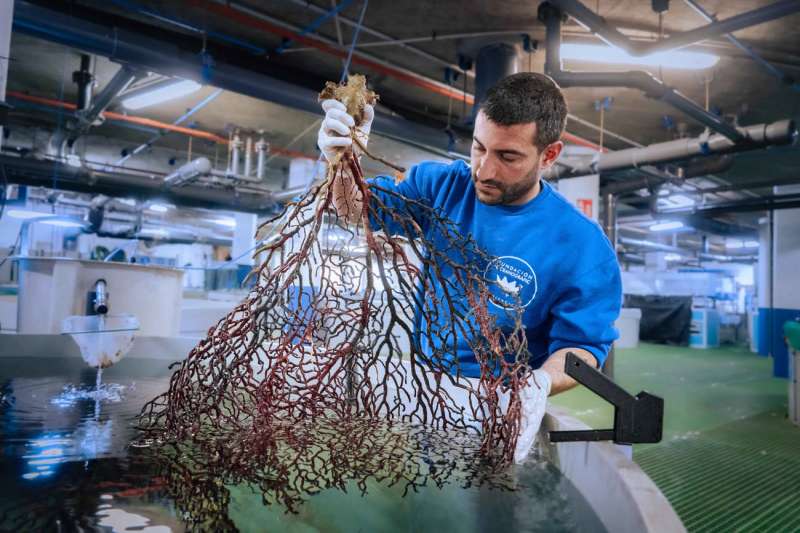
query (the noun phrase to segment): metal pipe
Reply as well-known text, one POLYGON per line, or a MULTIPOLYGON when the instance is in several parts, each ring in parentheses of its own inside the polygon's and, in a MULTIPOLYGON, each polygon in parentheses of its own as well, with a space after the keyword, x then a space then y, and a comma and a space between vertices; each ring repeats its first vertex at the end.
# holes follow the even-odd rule
MULTIPOLYGON (((128 160, 152 145, 170 132, 175 131, 187 130, 190 136, 197 136, 201 133, 191 128, 184 128, 177 126, 205 107, 218 97, 224 90, 218 89, 196 104, 170 125, 152 137, 146 142, 139 146, 130 153, 124 156, 116 162, 116 166, 121 166, 128 160), (190 132, 197 132, 193 134, 190 132)), ((219 143, 227 143, 226 139, 213 134, 203 132, 208 140, 212 140, 219 143)))
MULTIPOLYGON (((383 39, 384 41, 372 43, 358 43, 356 49, 383 45, 384 43, 401 46, 403 50, 438 64, 441 66, 450 68, 465 75, 472 75, 471 72, 462 70, 460 66, 442 59, 420 49, 408 45, 409 42, 420 42, 417 40, 395 39, 394 37, 361 24, 361 32, 383 39)), ((327 13, 325 9, 317 6, 305 0, 289 0, 293 3, 316 13, 321 14, 327 13)), ((337 20, 342 23, 351 27, 357 26, 358 22, 343 16, 337 13, 337 20)), ((461 38, 469 38, 472 34, 457 34, 454 36, 444 36, 438 37, 434 34, 430 40, 461 38)), ((504 34, 508 34, 513 32, 485 32, 493 35, 504 34)), ((526 32, 520 32, 517 34, 522 34, 526 32)))
POLYGON ((473 119, 481 102, 489 89, 500 80, 516 72, 517 51, 509 43, 498 42, 485 45, 477 52, 475 64, 476 77, 475 82, 475 93, 473 111, 473 119))
MULTIPOLYGON (((143 70, 163 73, 204 83, 212 83, 217 87, 318 115, 320 111, 316 91, 302 87, 259 73, 243 69, 218 60, 209 69, 200 55, 186 51, 173 44, 115 27, 110 33, 107 27, 60 12, 19 0, 15 3, 14 30, 32 36, 107 57, 114 61, 136 65, 143 70)), ((395 115, 391 116, 378 112, 373 125, 373 132, 442 155, 452 157, 452 153, 469 154, 470 139, 458 138, 454 144, 440 129, 420 125, 395 115)), ((251 10, 237 11, 225 6, 201 2, 216 14, 254 28, 293 38, 299 42, 310 39, 280 28, 267 16, 251 10)), ((425 89, 439 93, 440 86, 449 87, 408 70, 389 69, 386 65, 360 63, 355 56, 353 62, 425 89)), ((565 141, 597 149, 597 144, 567 133, 562 137, 565 141)), ((473 96, 456 90, 451 96, 458 99, 464 98, 469 105, 473 102, 473 96)), ((125 115, 113 115, 123 121, 125 115)), ((184 128, 187 134, 192 135, 190 128, 184 128)), ((343 56, 338 49, 336 55, 343 56)), ((321 43, 312 39, 317 46, 321 43)))
POLYGON ((137 74, 135 70, 129 66, 123 65, 95 98, 89 109, 82 108, 80 102, 76 109, 76 116, 78 120, 78 127, 70 134, 68 143, 71 145, 82 135, 86 132, 97 119, 107 108, 116 97, 126 89, 137 78, 137 74))
POLYGON ((243 175, 247 177, 252 177, 252 160, 253 144, 251 136, 247 136, 244 146, 244 164, 243 175))
POLYGON ((759 124, 741 128, 742 134, 748 141, 738 144, 720 134, 705 135, 653 144, 642 148, 633 148, 598 154, 595 160, 574 166, 566 175, 560 173, 559 178, 578 176, 595 173, 602 173, 642 167, 641 166, 679 161, 698 156, 733 153, 764 148, 775 145, 792 144, 797 137, 797 129, 793 120, 786 119, 769 124, 759 124))
POLYGON ((269 149, 269 145, 262 136, 258 141, 255 146, 257 154, 257 162, 256 177, 258 181, 262 181, 265 175, 267 154, 269 149))
POLYGON ((230 163, 228 169, 228 174, 237 175, 239 174, 240 158, 240 153, 242 145, 242 142, 237 132, 233 137, 230 143, 230 163))
POLYGON ((563 70, 560 54, 561 40, 562 12, 549 3, 542 3, 539 8, 539 16, 546 26, 546 44, 545 73, 549 75, 563 87, 629 87, 641 90, 649 97, 659 99, 682 111, 692 118, 725 136, 735 142, 739 142, 745 139, 742 133, 735 127, 725 123, 723 119, 707 111, 645 71, 609 72, 574 72, 563 70))
POLYGON ((688 31, 676 33, 667 38, 648 44, 632 41, 601 17, 582 4, 579 0, 550 0, 550 3, 567 13, 577 22, 611 45, 624 49, 632 55, 643 56, 684 47, 719 35, 733 32, 782 17, 800 11, 800 3, 796 0, 780 0, 771 4, 719 21, 714 21, 704 26, 688 31))
MULTIPOLYGON (((794 79, 779 69, 759 55, 752 47, 741 41, 733 35, 727 34, 723 36, 731 43, 742 51, 772 75, 776 77, 785 84, 790 86, 795 90, 800 90, 800 84, 795 83, 794 79)), ((717 21, 716 17, 704 9, 699 3, 694 0, 683 0, 688 5, 707 21, 712 22, 717 21)))
POLYGON ((95 314, 102 315, 107 314, 109 309, 108 302, 107 281, 103 279, 99 279, 95 282, 94 291, 94 298, 92 303, 95 314))
POLYGON ((164 178, 164 184, 168 187, 177 187, 185 184, 200 176, 210 174, 212 167, 210 160, 205 157, 200 157, 186 163, 164 178))
MULTIPOLYGON (((604 206, 604 229, 616 256, 617 250, 617 214, 616 199, 613 194, 606 194, 603 196, 604 206)), ((603 366, 603 373, 613 380, 614 374, 615 351, 613 344, 610 348, 605 362, 603 366)))
POLYGON ((192 184, 177 188, 164 189, 162 180, 155 180, 147 176, 105 172, 74 167, 58 162, 0 155, 0 165, 4 166, 9 183, 53 188, 53 175, 58 175, 58 189, 120 197, 158 198, 176 205, 216 209, 225 208, 243 212, 270 213, 274 210, 275 202, 269 192, 260 188, 256 190, 220 188, 211 188, 192 184))
POLYGON ((92 73, 94 64, 93 57, 87 54, 81 54, 80 59, 80 69, 73 72, 72 80, 78 85, 77 98, 77 111, 85 111, 91 106, 92 100, 94 77, 92 73))
POLYGON ((227 180, 233 180, 242 182, 255 183, 260 183, 260 181, 257 177, 253 176, 247 176, 243 174, 235 174, 231 172, 213 169, 208 173, 211 177, 221 178, 227 180))

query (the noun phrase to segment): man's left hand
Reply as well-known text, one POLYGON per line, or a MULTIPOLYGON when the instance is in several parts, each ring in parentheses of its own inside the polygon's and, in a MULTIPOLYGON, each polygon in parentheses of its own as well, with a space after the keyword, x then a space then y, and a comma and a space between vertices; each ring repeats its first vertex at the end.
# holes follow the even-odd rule
POLYGON ((519 434, 516 445, 514 456, 515 463, 520 464, 526 459, 539 431, 546 407, 548 397, 551 387, 551 379, 549 374, 541 369, 536 369, 533 373, 528 382, 520 391, 521 409, 522 413, 519 434))

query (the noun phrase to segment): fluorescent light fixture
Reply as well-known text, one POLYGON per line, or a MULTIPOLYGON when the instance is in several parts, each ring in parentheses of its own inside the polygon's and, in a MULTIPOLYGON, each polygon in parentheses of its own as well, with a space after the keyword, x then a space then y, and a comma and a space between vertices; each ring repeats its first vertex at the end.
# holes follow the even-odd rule
POLYGON ((152 204, 148 207, 148 211, 149 210, 160 213, 164 213, 168 211, 170 207, 170 206, 163 204, 152 204))
POLYGON ((131 198, 127 198, 125 199, 117 199, 117 201, 121 203, 129 206, 134 207, 136 206, 136 200, 131 198))
POLYGON ((40 223, 54 226, 68 228, 83 228, 86 224, 80 221, 69 220, 61 219, 46 219, 41 221, 40 223))
POLYGON ((236 222, 234 218, 225 218, 213 219, 212 221, 217 224, 233 228, 237 227, 236 226, 236 222))
POLYGON ((9 217, 19 219, 29 219, 49 216, 49 213, 39 212, 28 210, 11 209, 5 212, 9 217))
POLYGON ((752 240, 748 240, 744 242, 744 247, 747 248, 758 248, 760 245, 759 241, 752 240))
POLYGON ((606 45, 574 44, 561 44, 561 59, 599 63, 625 65, 633 65, 693 70, 700 70, 712 67, 719 61, 719 57, 711 54, 679 50, 662 52, 640 57, 633 56, 618 48, 606 45))
POLYGON ((192 80, 172 79, 165 83, 158 83, 151 87, 144 88, 140 91, 135 91, 122 99, 122 105, 126 108, 132 110, 136 110, 170 100, 185 96, 199 90, 202 86, 198 83, 192 80))
POLYGON ((678 261, 684 259, 681 255, 673 253, 667 253, 664 257, 666 261, 678 261))
POLYGON ((649 226, 649 230, 657 232, 660 231, 665 231, 682 228, 684 226, 683 222, 679 221, 667 221, 665 222, 657 223, 653 225, 649 226))

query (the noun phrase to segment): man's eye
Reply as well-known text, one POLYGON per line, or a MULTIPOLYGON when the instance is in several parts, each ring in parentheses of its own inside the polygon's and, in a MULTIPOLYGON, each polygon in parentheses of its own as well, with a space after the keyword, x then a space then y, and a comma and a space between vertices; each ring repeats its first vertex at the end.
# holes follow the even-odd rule
POLYGON ((519 157, 518 156, 508 155, 504 155, 500 157, 503 161, 511 163, 518 161, 519 157))
POLYGON ((482 146, 475 144, 473 144, 473 150, 480 151, 484 151, 484 149, 482 146))

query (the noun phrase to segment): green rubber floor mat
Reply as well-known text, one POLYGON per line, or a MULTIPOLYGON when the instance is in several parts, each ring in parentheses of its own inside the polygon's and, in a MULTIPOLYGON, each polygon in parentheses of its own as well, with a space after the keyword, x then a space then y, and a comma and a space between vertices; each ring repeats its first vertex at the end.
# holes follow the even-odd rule
POLYGON ((742 419, 708 431, 690 433, 657 446, 651 446, 635 454, 635 460, 654 481, 671 503, 689 531, 750 531, 769 532, 800 531, 800 428, 791 424, 785 417, 785 412, 770 412, 742 419))
MULTIPOLYGON (((786 419, 788 381, 772 377, 772 360, 751 353, 742 346, 702 350, 642 343, 637 349, 617 351, 615 380, 633 395, 643 389, 665 399, 664 438, 660 444, 635 445, 633 457, 668 498, 689 531, 800 531, 800 429, 786 419)), ((573 415, 595 428, 609 428, 613 422, 613 408, 585 388, 580 387, 552 398, 551 403, 569 409, 573 415)))

